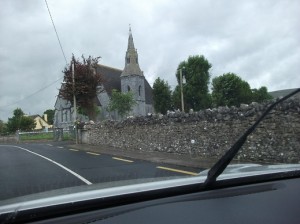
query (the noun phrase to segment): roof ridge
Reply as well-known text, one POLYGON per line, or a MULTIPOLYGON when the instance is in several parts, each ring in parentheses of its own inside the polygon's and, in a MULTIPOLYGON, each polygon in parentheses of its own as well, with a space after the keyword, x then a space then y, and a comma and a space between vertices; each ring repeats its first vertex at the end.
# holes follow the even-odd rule
POLYGON ((119 71, 123 71, 123 70, 109 66, 100 64, 98 64, 99 67, 103 67, 115 70, 119 71))
POLYGON ((29 115, 31 114, 25 114, 23 115, 29 117, 34 117, 39 116, 42 117, 38 114, 29 115))
POLYGON ((268 92, 273 92, 286 91, 292 91, 298 89, 296 88, 291 88, 287 89, 283 89, 271 91, 268 92))

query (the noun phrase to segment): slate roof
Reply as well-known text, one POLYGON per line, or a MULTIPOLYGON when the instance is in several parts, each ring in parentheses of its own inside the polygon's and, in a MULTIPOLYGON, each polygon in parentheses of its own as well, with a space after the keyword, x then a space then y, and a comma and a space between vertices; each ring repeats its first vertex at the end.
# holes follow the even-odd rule
POLYGON ((112 89, 115 89, 121 91, 121 85, 120 76, 122 72, 122 70, 106 66, 102 65, 98 65, 97 70, 103 77, 103 84, 105 89, 109 96, 111 96, 112 89))
MULTIPOLYGON (((278 98, 283 97, 287 95, 293 91, 297 90, 296 89, 296 88, 294 89, 287 89, 275 91, 269 92, 269 94, 275 98, 278 98)), ((300 94, 299 93, 295 95, 297 95, 298 98, 300 94)))
POLYGON ((145 102, 146 104, 150 104, 152 105, 153 103, 153 99, 152 88, 146 79, 145 80, 145 102))
MULTIPOLYGON (((105 89, 109 96, 111 96, 112 89, 117 89, 115 90, 121 91, 121 81, 120 77, 122 72, 122 70, 99 64, 97 68, 97 72, 99 72, 103 77, 103 85, 105 89)), ((148 104, 153 104, 152 93, 152 89, 150 85, 146 79, 145 80, 145 103, 148 104)))

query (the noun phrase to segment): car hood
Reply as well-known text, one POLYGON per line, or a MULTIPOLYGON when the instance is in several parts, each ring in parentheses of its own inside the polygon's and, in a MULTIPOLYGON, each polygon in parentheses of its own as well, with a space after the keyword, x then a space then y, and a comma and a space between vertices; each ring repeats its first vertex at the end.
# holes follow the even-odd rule
MULTIPOLYGON (((205 182, 209 170, 205 170, 199 173, 199 175, 191 177, 179 177, 157 178, 133 180, 121 181, 110 183, 103 183, 86 186, 72 187, 71 188, 55 190, 37 194, 20 197, 3 201, 0 202, 0 215, 6 213, 31 209, 41 208, 45 207, 78 202, 93 199, 100 199, 114 196, 125 195, 137 192, 144 192, 161 189, 167 189, 172 187, 183 186, 194 184, 200 184, 205 182)), ((217 179, 218 180, 222 180, 253 176, 266 174, 279 173, 300 170, 300 164, 263 165, 255 164, 236 164, 232 165, 229 165, 217 179)))
MULTIPOLYGON (((222 180, 235 178, 253 176, 259 175, 276 173, 293 171, 298 170, 300 170, 300 164, 287 164, 267 165, 263 165, 252 163, 246 163, 244 164, 236 164, 228 165, 221 175, 216 179, 218 180, 222 180)), ((199 173, 200 176, 207 176, 209 169, 208 169, 199 173)))

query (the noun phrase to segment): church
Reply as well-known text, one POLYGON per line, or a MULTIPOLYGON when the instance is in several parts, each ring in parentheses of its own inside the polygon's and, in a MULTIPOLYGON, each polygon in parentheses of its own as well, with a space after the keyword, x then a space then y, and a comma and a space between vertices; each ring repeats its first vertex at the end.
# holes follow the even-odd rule
MULTIPOLYGON (((101 120, 110 119, 119 120, 120 116, 115 112, 108 112, 108 107, 113 88, 121 92, 125 92, 132 91, 135 99, 136 103, 129 115, 132 116, 145 116, 149 113, 153 113, 152 89, 145 77, 142 70, 140 69, 137 50, 135 48, 131 28, 129 30, 128 45, 125 57, 125 66, 123 70, 102 65, 99 64, 96 69, 102 76, 104 81, 101 87, 102 91, 97 96, 96 102, 95 102, 99 109, 99 113, 96 120, 101 120)), ((73 118, 74 109, 71 104, 71 103, 64 99, 57 97, 55 104, 54 126, 57 127, 67 129, 74 124, 74 116, 73 118)), ((87 121, 87 118, 79 114, 76 120, 87 121)))

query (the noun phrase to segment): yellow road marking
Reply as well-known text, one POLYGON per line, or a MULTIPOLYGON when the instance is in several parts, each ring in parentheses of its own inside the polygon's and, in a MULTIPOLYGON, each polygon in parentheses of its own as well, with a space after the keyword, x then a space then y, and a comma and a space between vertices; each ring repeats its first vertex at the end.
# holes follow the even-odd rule
POLYGON ((186 171, 177 169, 170 168, 166 167, 159 166, 156 168, 161 169, 162 169, 170 171, 177 172, 190 175, 195 175, 193 176, 198 175, 198 173, 186 171))
POLYGON ((116 157, 112 157, 113 159, 122 161, 127 162, 134 162, 131 160, 129 160, 116 157))
POLYGON ((78 151, 80 150, 70 148, 69 150, 74 151, 78 151))
POLYGON ((100 154, 92 152, 85 152, 88 154, 99 156, 100 154))

